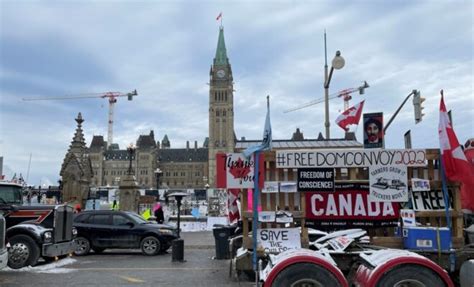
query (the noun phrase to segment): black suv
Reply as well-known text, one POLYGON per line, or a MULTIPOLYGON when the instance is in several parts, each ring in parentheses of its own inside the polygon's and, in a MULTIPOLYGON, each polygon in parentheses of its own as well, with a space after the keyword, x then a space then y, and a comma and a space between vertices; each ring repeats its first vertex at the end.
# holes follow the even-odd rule
POLYGON ((78 232, 76 239, 76 248, 75 255, 87 255, 91 249, 96 253, 100 253, 107 248, 141 249, 142 253, 146 255, 155 255, 168 249, 171 245, 171 241, 177 238, 177 229, 171 226, 147 221, 139 215, 133 212, 124 211, 102 210, 93 210, 89 211, 84 211, 76 215, 73 226, 75 226, 78 232))

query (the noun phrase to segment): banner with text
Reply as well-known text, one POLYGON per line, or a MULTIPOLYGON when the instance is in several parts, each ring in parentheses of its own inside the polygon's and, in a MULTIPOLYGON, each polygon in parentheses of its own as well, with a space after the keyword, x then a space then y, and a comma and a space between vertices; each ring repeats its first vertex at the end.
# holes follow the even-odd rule
MULTIPOLYGON (((411 192, 411 200, 414 211, 428 211, 441 210, 445 210, 445 204, 442 190, 438 189, 438 190, 423 191, 411 192)), ((448 189, 449 200, 450 208, 451 210, 453 207, 453 198, 452 190, 448 189)))
POLYGON ((399 204, 392 202, 369 202, 369 185, 358 183, 335 183, 335 192, 305 192, 306 204, 306 227, 328 228, 332 229, 340 227, 341 229, 351 227, 396 226, 399 218, 399 204))
POLYGON ((330 150, 326 151, 304 150, 276 150, 276 168, 325 168, 348 167, 367 167, 373 165, 385 166, 394 165, 403 165, 417 167, 421 167, 426 166, 426 151, 422 149, 373 149, 365 150, 361 149, 353 150, 330 150))
POLYGON ((370 201, 383 201, 404 202, 408 201, 407 167, 407 166, 402 165, 396 166, 371 166, 369 167, 370 201))
POLYGON ((297 249, 301 249, 301 245, 300 232, 299 228, 274 228, 270 229, 258 229, 258 245, 261 245, 265 250, 265 252, 276 253, 280 253, 287 250, 297 249))
MULTIPOLYGON (((245 158, 242 153, 216 153, 216 182, 217 188, 254 188, 255 170, 255 163, 254 154, 249 158, 245 158)), ((259 159, 259 188, 263 188, 264 178, 264 161, 263 154, 260 154, 259 159)))
POLYGON ((334 191, 334 168, 299 168, 297 171, 297 183, 298 191, 302 192, 309 191, 326 191, 330 192, 334 191))

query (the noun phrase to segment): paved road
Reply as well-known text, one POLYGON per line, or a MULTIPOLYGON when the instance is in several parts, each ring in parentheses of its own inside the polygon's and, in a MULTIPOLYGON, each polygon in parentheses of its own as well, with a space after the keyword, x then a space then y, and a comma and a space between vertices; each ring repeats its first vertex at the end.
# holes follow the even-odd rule
POLYGON ((178 286, 191 286, 196 287, 203 286, 255 286, 250 282, 239 282, 229 279, 229 260, 214 260, 214 240, 210 232, 183 234, 185 245, 184 257, 187 262, 181 263, 171 263, 171 253, 150 257, 141 255, 140 250, 106 250, 103 254, 97 255, 92 253, 87 256, 66 258, 50 264, 40 264, 35 267, 29 267, 18 270, 8 270, 0 271, 0 286, 157 286, 161 287, 178 286))

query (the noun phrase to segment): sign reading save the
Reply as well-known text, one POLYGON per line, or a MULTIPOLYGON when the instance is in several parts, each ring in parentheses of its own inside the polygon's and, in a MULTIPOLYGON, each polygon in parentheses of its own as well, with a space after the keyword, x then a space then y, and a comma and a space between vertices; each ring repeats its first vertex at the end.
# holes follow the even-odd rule
POLYGON ((266 252, 273 253, 279 253, 287 250, 296 249, 300 249, 301 247, 300 233, 299 228, 273 228, 271 229, 258 229, 258 244, 264 248, 266 252))

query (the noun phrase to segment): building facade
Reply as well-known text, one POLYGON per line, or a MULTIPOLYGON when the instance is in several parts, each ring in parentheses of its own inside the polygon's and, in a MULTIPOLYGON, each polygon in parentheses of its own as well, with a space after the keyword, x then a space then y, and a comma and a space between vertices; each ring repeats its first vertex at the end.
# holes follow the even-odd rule
MULTIPOLYGON (((199 189, 215 187, 216 165, 216 153, 225 153, 240 152, 249 146, 259 144, 262 139, 254 141, 237 140, 234 129, 234 96, 232 68, 227 53, 224 37, 224 30, 222 25, 219 29, 218 41, 215 56, 210 67, 209 98, 209 131, 208 136, 199 148, 196 140, 193 147, 188 141, 185 148, 173 148, 166 134, 160 142, 155 140, 155 136, 153 130, 147 135, 140 135, 136 142, 136 152, 132 161, 132 166, 139 188, 150 189, 160 188, 179 189, 199 189)), ((129 164, 129 155, 126 149, 119 149, 118 145, 113 144, 108 148, 103 136, 94 136, 89 149, 93 172, 92 186, 118 186, 122 177, 126 174, 129 164)), ((325 140, 320 133, 318 139, 305 139, 298 127, 289 140, 274 140, 274 149, 297 148, 317 149, 338 148, 360 148, 361 144, 353 138, 325 140)), ((265 152, 266 180, 293 180, 297 170, 276 170, 275 165, 275 152, 265 152)))

